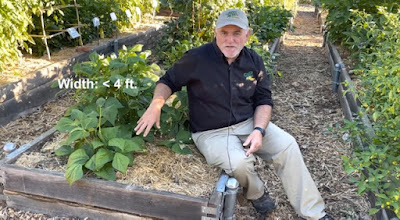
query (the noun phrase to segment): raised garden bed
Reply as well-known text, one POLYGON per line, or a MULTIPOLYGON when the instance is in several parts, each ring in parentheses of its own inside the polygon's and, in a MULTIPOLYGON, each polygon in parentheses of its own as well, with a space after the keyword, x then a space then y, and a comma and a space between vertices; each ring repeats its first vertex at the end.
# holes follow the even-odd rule
POLYGON ((69 216, 87 217, 95 219, 114 219, 133 218, 136 216, 146 216, 167 219, 201 219, 205 217, 215 218, 221 215, 221 209, 223 201, 223 194, 226 175, 221 175, 220 179, 221 183, 217 184, 214 190, 210 192, 211 195, 207 197, 201 196, 197 197, 157 190, 147 189, 129 184, 107 181, 91 178, 85 178, 69 186, 62 172, 28 168, 16 165, 15 162, 24 152, 33 151, 39 148, 54 134, 55 130, 51 129, 39 137, 10 154, 5 157, 0 167, 1 181, 4 187, 3 193, 7 206, 52 215, 65 216, 67 212, 69 216))
MULTIPOLYGON (((327 52, 333 78, 333 90, 338 92, 338 95, 343 112, 346 119, 350 121, 354 121, 358 114, 360 110, 360 103, 353 91, 350 90, 348 86, 345 86, 345 84, 353 84, 351 79, 336 47, 332 43, 328 42, 324 42, 325 47, 327 52)), ((388 220, 396 217, 395 213, 390 210, 386 209, 380 209, 380 211, 374 215, 374 219, 381 220, 388 220)), ((375 135, 370 122, 366 114, 362 114, 361 120, 366 129, 366 134, 368 141, 375 135)), ((375 206, 376 198, 375 194, 369 190, 368 194, 368 198, 372 208, 375 206)), ((361 146, 365 146, 369 143, 363 143, 360 136, 357 141, 356 145, 361 146)), ((365 175, 368 175, 365 170, 364 171, 365 175)))

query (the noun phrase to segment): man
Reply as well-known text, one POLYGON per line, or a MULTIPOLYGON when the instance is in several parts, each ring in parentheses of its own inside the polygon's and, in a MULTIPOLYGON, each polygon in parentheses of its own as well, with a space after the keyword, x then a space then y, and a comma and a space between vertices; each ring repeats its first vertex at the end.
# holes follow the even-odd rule
POLYGON ((136 133, 147 135, 154 124, 159 128, 161 109, 167 99, 172 93, 181 90, 182 86, 187 86, 189 102, 190 125, 193 139, 198 149, 204 156, 209 164, 217 166, 223 169, 229 174, 235 177, 244 188, 246 198, 250 200, 257 211, 262 214, 267 214, 276 208, 275 203, 264 190, 264 185, 254 170, 255 155, 272 162, 282 182, 289 199, 296 212, 303 218, 310 219, 333 219, 324 212, 324 203, 305 165, 299 148, 294 138, 271 122, 270 122, 273 104, 270 91, 271 77, 266 71, 261 57, 257 55, 254 51, 244 47, 251 34, 245 13, 236 9, 231 9, 221 13, 216 23, 214 41, 189 51, 160 79, 156 86, 152 102, 135 127, 136 133))

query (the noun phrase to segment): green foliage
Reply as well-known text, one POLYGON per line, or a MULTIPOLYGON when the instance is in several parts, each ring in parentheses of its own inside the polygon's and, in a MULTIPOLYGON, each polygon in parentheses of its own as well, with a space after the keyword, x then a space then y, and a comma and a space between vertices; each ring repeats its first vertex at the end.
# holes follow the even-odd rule
MULTIPOLYGON (((64 156, 69 155, 66 174, 67 181, 71 184, 82 177, 84 173, 89 170, 103 179, 114 180, 116 171, 125 173, 128 166, 133 164, 133 152, 144 152, 145 139, 139 136, 135 136, 133 129, 136 122, 151 102, 155 83, 158 79, 160 68, 155 64, 147 65, 147 59, 151 51, 142 51, 142 45, 136 45, 130 49, 124 48, 119 51, 119 58, 114 55, 106 58, 95 53, 90 54, 90 61, 74 65, 74 71, 78 77, 91 80, 97 82, 95 89, 76 89, 77 104, 68 110, 66 116, 59 121, 56 128, 59 132, 68 132, 68 137, 56 151, 57 155, 64 156), (109 82, 109 87, 103 84, 109 82)), ((168 137, 174 136, 176 140, 170 140, 172 150, 179 153, 191 153, 185 144, 191 143, 187 121, 187 102, 181 94, 177 95, 170 106, 166 105, 163 109, 162 127, 160 133, 168 137)), ((146 140, 152 140, 151 135, 146 140)))
MULTIPOLYGON (((94 17, 98 17, 100 21, 100 26, 99 30, 101 37, 112 37, 114 33, 120 29, 126 29, 131 27, 134 20, 139 20, 138 18, 129 20, 129 19, 125 13, 125 9, 129 9, 134 17, 139 16, 136 12, 138 7, 142 15, 153 10, 152 6, 150 1, 142 0, 134 0, 130 1, 124 0, 80 0, 76 2, 81 6, 78 9, 81 24, 87 25, 81 29, 83 43, 89 43, 97 39, 98 35, 98 31, 93 25, 92 20, 94 17), (115 13, 118 19, 116 22, 112 21, 110 15, 111 11, 115 13)), ((74 4, 72 0, 55 0, 47 3, 46 7, 51 9, 44 12, 44 21, 46 30, 62 30, 68 28, 77 24, 77 21, 75 8, 66 8, 58 10, 53 9, 60 5, 74 4)), ((79 42, 75 39, 71 39, 66 32, 65 34, 57 36, 48 40, 48 44, 51 50, 58 49, 67 46, 77 46, 79 42)), ((32 34, 42 34, 42 30, 40 18, 40 11, 37 11, 32 17, 34 26, 28 32, 32 34)), ((40 38, 35 38, 35 45, 31 44, 32 49, 35 54, 41 55, 45 52, 45 48, 44 44, 40 38)))
POLYGON ((27 31, 28 26, 32 25, 31 14, 31 10, 36 10, 38 3, 34 0, 23 1, 21 0, 2 0, 0 3, 0 74, 7 65, 15 63, 16 60, 22 56, 20 48, 24 48, 25 50, 29 51, 29 47, 25 41, 33 42, 33 39, 29 35, 27 31))
POLYGON ((352 19, 354 19, 352 12, 352 10, 356 10, 363 11, 369 14, 376 14, 378 6, 386 7, 389 12, 396 13, 400 6, 398 2, 391 0, 321 0, 322 6, 326 9, 330 11, 326 19, 327 24, 326 28, 329 32, 330 40, 339 42, 345 37, 343 33, 349 32, 351 28, 352 19))
MULTIPOLYGON (((347 172, 361 172, 360 179, 354 179, 360 193, 371 191, 378 197, 375 205, 379 207, 391 209, 400 216, 400 203, 399 199, 400 185, 400 170, 398 164, 400 160, 400 68, 400 46, 399 42, 400 36, 400 18, 397 12, 399 5, 386 1, 379 2, 371 1, 358 1, 352 5, 346 5, 348 10, 344 12, 341 4, 335 3, 337 7, 333 7, 333 2, 325 1, 331 7, 329 17, 331 22, 329 31, 333 39, 341 40, 342 44, 352 52, 353 57, 357 62, 354 72, 360 78, 360 87, 358 93, 364 111, 371 119, 374 132, 376 136, 367 139, 364 134, 364 128, 356 122, 348 123, 345 129, 354 137, 361 137, 365 146, 357 148, 350 158, 344 158, 344 165, 347 172), (341 9, 344 14, 344 18, 338 16, 341 9), (376 7, 375 5, 386 5, 388 7, 376 7), (367 170, 368 176, 360 171, 367 170)), ((370 214, 376 213, 378 209, 371 209, 370 214)))
POLYGON ((253 33, 257 36, 258 40, 264 42, 268 42, 273 40, 281 36, 287 29, 290 17, 293 15, 288 10, 277 7, 269 6, 251 6, 249 16, 249 22, 253 30, 253 33))

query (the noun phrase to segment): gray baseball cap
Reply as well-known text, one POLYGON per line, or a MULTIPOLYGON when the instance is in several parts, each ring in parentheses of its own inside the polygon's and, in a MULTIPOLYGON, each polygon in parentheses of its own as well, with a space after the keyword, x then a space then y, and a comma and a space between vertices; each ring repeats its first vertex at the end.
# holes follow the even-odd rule
POLYGON ((219 16, 216 23, 216 27, 217 29, 227 25, 235 25, 243 29, 247 30, 248 28, 248 20, 246 14, 242 11, 238 9, 229 9, 227 10, 222 12, 219 16))

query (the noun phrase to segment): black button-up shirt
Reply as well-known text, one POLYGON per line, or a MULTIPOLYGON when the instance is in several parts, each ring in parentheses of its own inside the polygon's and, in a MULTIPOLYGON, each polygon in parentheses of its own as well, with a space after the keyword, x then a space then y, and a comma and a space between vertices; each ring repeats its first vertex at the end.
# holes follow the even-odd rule
POLYGON ((244 121, 253 116, 255 108, 260 105, 268 105, 273 106, 270 87, 271 81, 271 77, 266 71, 261 57, 252 50, 244 47, 235 61, 229 65, 225 57, 214 40, 213 42, 188 51, 184 55, 180 60, 161 77, 158 83, 162 83, 166 85, 171 89, 173 93, 181 90, 182 86, 187 86, 189 105, 190 126, 192 132, 202 131, 224 127, 244 121))

